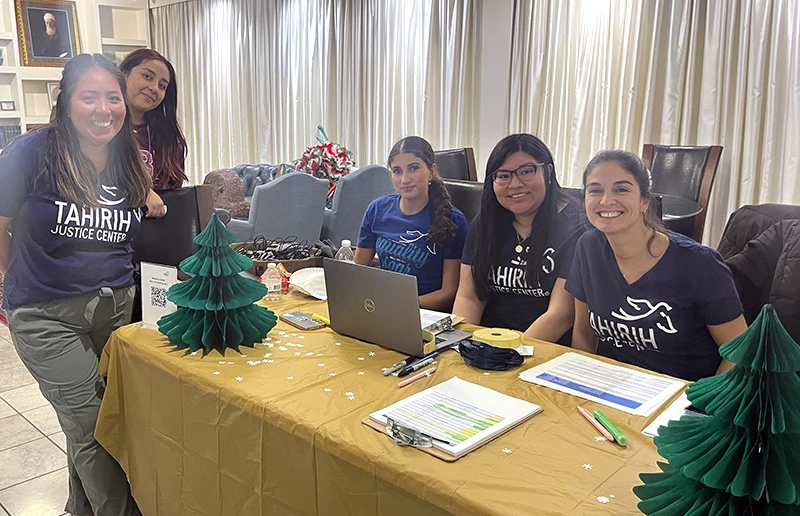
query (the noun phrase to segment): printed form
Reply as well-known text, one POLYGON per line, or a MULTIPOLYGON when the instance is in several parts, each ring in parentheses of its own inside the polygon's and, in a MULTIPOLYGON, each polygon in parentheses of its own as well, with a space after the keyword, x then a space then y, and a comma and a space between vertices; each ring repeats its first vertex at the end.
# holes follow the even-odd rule
POLYGON ((685 386, 685 382, 662 377, 611 364, 570 352, 520 373, 519 378, 525 381, 551 388, 586 399, 639 416, 648 416, 685 386))

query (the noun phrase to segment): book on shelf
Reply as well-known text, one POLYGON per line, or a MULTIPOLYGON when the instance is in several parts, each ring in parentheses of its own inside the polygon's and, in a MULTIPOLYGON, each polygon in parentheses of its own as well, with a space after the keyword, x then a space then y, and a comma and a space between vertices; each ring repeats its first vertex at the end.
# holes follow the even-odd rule
POLYGON ((12 125, 4 125, 0 127, 0 149, 4 148, 13 141, 13 139, 21 134, 21 127, 12 125))

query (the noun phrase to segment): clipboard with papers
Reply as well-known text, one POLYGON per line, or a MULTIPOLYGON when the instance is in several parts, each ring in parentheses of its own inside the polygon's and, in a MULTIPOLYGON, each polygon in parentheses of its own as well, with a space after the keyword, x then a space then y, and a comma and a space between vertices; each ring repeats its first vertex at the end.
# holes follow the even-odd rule
POLYGON ((488 388, 454 377, 395 403, 381 410, 372 413, 362 421, 366 425, 393 436, 398 444, 412 445, 445 461, 454 461, 515 427, 542 411, 541 406, 503 394, 488 388), (418 439, 413 442, 398 442, 396 431, 398 427, 404 432, 418 439))

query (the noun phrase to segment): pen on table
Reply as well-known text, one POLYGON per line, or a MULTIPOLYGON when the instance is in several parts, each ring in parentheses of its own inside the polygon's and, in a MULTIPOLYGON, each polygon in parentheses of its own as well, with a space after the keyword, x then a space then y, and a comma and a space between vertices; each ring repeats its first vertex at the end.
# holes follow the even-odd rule
POLYGON ((419 358, 419 359, 414 355, 408 357, 404 360, 395 364, 388 368, 384 368, 383 371, 384 376, 387 376, 411 364, 416 360, 421 361, 428 359, 429 357, 438 355, 439 351, 437 350, 430 353, 419 358))
POLYGON ((403 387, 420 379, 424 377, 428 377, 432 375, 436 370, 436 366, 434 366, 411 377, 399 382, 397 387, 403 387))
POLYGON ((328 318, 313 312, 312 317, 312 318, 320 321, 324 323, 329 326, 330 325, 330 321, 328 318))
POLYGON ((426 366, 432 364, 439 352, 434 352, 414 363, 409 365, 406 365, 398 374, 399 377, 403 377, 426 366))
POLYGON ((627 446, 628 442, 627 437, 604 415, 599 409, 593 412, 594 417, 602 424, 614 438, 617 443, 622 446, 627 446))
POLYGON ((609 441, 614 441, 614 437, 594 418, 590 412, 582 407, 578 406, 577 408, 580 414, 601 433, 601 435, 609 441))

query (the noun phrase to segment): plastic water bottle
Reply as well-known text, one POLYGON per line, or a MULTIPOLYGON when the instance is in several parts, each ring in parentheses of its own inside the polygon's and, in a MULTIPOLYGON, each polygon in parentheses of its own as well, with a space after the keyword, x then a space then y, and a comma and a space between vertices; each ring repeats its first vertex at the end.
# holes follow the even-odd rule
POLYGON ((342 240, 340 249, 336 252, 335 259, 338 260, 354 262, 354 254, 351 248, 351 241, 347 239, 342 240))
POLYGON ((282 293, 282 275, 277 269, 276 263, 269 263, 263 276, 263 282, 268 290, 266 297, 267 301, 276 301, 280 300, 282 293))

